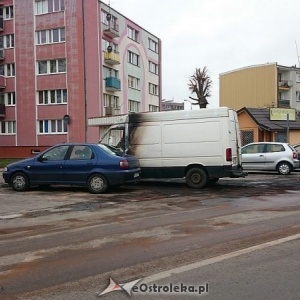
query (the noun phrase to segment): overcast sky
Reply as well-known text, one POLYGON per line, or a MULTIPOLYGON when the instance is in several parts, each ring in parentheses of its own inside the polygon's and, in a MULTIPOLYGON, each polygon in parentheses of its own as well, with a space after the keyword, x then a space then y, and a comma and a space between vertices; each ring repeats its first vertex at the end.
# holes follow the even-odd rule
MULTIPOLYGON (((211 108, 219 106, 219 74, 225 72, 248 66, 276 62, 281 65, 288 66, 295 65, 299 66, 296 43, 300 52, 300 0, 110 0, 111 7, 161 39, 162 43, 162 98, 182 102, 190 96, 187 84, 190 76, 194 73, 195 69, 206 66, 213 82, 212 95, 208 100, 211 108)), ((109 0, 103 0, 108 4, 109 0)))

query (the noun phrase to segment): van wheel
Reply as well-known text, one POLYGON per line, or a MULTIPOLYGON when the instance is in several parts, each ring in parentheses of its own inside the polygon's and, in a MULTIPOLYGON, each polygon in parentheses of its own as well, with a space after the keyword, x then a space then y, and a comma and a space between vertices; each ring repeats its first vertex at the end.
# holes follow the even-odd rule
POLYGON ((286 162, 282 162, 278 164, 277 169, 278 173, 282 175, 286 175, 290 174, 292 170, 292 165, 291 167, 290 163, 286 162))
POLYGON ((29 179, 24 173, 20 172, 18 172, 13 175, 10 182, 11 182, 11 187, 12 185, 13 190, 20 192, 25 191, 29 189, 30 183, 29 179))
POLYGON ((203 169, 199 168, 192 168, 187 172, 186 177, 186 182, 188 186, 192 188, 196 188, 200 189, 205 187, 207 185, 208 181, 208 176, 206 172, 203 169))
POLYGON ((104 193, 108 188, 108 184, 107 180, 103 175, 99 174, 94 174, 89 177, 87 184, 88 190, 89 188, 90 193, 97 194, 104 193))

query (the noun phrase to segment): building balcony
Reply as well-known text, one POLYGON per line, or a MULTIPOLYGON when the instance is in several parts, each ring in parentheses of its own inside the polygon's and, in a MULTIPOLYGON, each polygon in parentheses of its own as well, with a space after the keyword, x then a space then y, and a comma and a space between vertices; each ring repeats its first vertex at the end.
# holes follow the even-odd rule
POLYGON ((107 77, 105 80, 105 89, 108 91, 114 92, 116 91, 120 91, 121 89, 121 83, 119 79, 114 77, 107 77))
POLYGON ((6 109, 5 105, 6 104, 0 103, 0 117, 2 118, 6 116, 6 109))
POLYGON ((119 25, 114 22, 111 20, 110 22, 109 20, 109 25, 105 24, 103 24, 104 29, 103 33, 108 36, 112 38, 116 38, 120 36, 119 31, 119 25))
POLYGON ((104 55, 104 62, 108 64, 113 65, 120 64, 120 55, 118 53, 114 52, 105 52, 104 55))
POLYGON ((278 86, 279 90, 289 90, 293 84, 293 83, 290 79, 289 81, 287 80, 281 80, 283 81, 279 81, 278 86))
POLYGON ((283 99, 279 99, 278 102, 278 107, 281 108, 290 108, 290 100, 283 99))
POLYGON ((2 75, 0 75, 0 89, 2 89, 6 87, 6 78, 2 75))

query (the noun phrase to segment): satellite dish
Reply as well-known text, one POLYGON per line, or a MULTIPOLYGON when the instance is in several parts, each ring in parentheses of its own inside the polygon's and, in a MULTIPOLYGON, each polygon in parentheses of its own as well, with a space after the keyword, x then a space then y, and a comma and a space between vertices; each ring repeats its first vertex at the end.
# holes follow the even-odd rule
POLYGON ((112 46, 108 46, 107 49, 108 54, 109 53, 112 52, 112 46))
POLYGON ((290 79, 287 83, 287 84, 289 87, 293 85, 293 81, 291 80, 290 79))
POLYGON ((63 121, 66 125, 67 124, 70 122, 70 116, 66 114, 65 116, 64 114, 63 121))
POLYGON ((108 13, 106 16, 106 20, 109 21, 110 21, 112 16, 110 16, 112 15, 108 13))

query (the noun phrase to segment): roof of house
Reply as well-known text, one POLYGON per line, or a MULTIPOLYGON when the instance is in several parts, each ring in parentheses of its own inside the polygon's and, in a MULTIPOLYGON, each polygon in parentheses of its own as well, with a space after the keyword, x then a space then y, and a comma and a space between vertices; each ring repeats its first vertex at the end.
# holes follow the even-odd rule
POLYGON ((287 128, 288 123, 289 123, 289 129, 293 130, 300 129, 300 118, 297 113, 296 116, 295 120, 291 120, 288 122, 286 120, 282 121, 278 121, 270 120, 270 109, 268 108, 252 108, 244 107, 237 111, 238 114, 244 111, 249 115, 258 126, 265 130, 271 131, 276 130, 286 130, 287 128))

